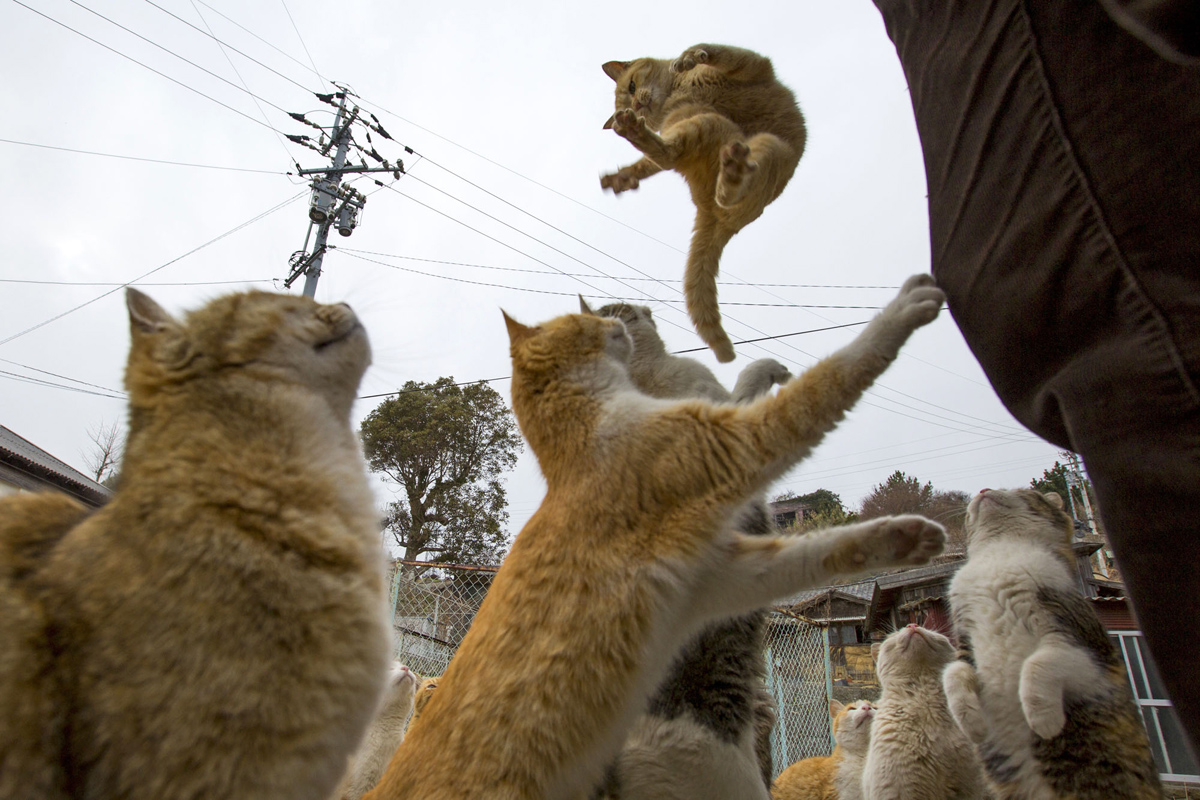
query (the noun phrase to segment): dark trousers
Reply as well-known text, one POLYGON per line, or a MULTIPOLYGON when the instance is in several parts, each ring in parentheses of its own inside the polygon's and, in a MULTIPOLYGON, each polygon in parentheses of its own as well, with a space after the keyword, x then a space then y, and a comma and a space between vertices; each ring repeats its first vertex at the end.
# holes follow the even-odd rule
POLYGON ((1141 627, 1193 746, 1200 740, 1200 68, 1170 62, 1113 22, 1097 0, 876 0, 908 80, 925 161, 928 185, 933 271, 961 331, 1008 410, 1034 433, 1081 455, 1092 478, 1102 517, 1141 627))

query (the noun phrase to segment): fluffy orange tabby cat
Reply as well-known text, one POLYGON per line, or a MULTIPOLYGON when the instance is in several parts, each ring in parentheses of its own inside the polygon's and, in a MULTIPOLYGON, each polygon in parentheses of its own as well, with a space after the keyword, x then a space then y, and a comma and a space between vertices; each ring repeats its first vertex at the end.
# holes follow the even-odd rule
POLYGON ((697 211, 684 279, 686 306, 698 333, 722 363, 735 359, 733 347, 721 324, 716 282, 721 254, 731 238, 760 215, 783 190, 795 170, 806 144, 806 125, 792 92, 777 80, 770 60, 749 50, 724 45, 700 44, 688 49, 676 60, 645 58, 604 63, 603 71, 616 82, 616 113, 605 123, 644 154, 642 159, 600 179, 602 187, 617 193, 638 188, 641 180, 664 170, 674 170, 686 179, 697 211))
POLYGON ((861 797, 860 782, 862 764, 869 745, 871 723, 874 715, 874 706, 868 701, 860 700, 844 705, 835 700, 830 700, 830 709, 835 746, 831 756, 817 756, 793 763, 779 775, 771 789, 772 800, 848 800, 861 797))
POLYGON ((119 488, 109 504, 91 514, 54 496, 0 499, 0 798, 266 798, 323 800, 330 795, 374 710, 387 670, 388 635, 377 513, 349 415, 370 351, 364 331, 349 307, 263 292, 221 297, 179 322, 136 289, 127 292, 132 344, 125 379, 130 398, 130 431, 119 488))
POLYGON ((831 577, 887 565, 924 563, 943 548, 942 526, 917 516, 880 518, 804 536, 746 536, 734 530, 737 509, 811 450, 891 362, 914 329, 936 318, 943 296, 928 276, 916 276, 856 340, 770 395, 748 405, 653 399, 636 391, 627 369, 633 345, 620 320, 571 314, 531 328, 507 318, 513 363, 512 396, 518 423, 537 457, 548 486, 544 502, 518 537, 440 684, 369 798, 399 800, 446 798, 577 798, 589 796, 678 650, 708 622, 741 614, 831 577))

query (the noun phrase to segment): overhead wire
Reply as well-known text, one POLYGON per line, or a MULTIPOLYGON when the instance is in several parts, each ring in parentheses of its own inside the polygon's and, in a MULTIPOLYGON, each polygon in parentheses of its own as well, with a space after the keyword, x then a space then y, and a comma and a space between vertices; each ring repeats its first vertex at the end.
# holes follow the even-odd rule
POLYGON ((164 160, 78 149, 10 139, 0 138, 0 143, 4 143, 80 154, 159 164, 218 170, 281 176, 288 173, 278 170, 265 170, 193 163, 164 160))
POLYGON ((313 72, 319 76, 324 81, 332 84, 333 82, 326 79, 318 69, 301 33, 292 16, 285 0, 280 0, 286 14, 312 66, 313 72))
POLYGON ((115 54, 152 72, 249 120, 258 125, 266 127, 278 133, 276 129, 260 120, 213 97, 114 48, 26 4, 20 0, 11 0, 16 4, 94 43, 115 54))
POLYGON ((308 193, 305 189, 282 202, 204 243, 154 268, 149 271, 87 301, 64 311, 46 320, 0 340, 0 346, 4 345, 56 321, 151 275, 255 223, 306 195, 308 193))

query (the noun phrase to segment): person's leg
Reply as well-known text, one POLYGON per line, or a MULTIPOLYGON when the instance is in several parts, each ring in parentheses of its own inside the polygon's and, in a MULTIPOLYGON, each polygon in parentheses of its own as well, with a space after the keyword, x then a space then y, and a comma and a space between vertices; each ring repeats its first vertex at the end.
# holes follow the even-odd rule
POLYGON ((1200 737, 1200 478, 1200 121, 1200 71, 1166 61, 1111 20, 1096 0, 876 0, 908 78, 928 176, 933 271, 962 332, 1006 406, 1025 425, 1050 441, 1081 453, 1094 482, 1102 517, 1144 633, 1193 744, 1200 737))

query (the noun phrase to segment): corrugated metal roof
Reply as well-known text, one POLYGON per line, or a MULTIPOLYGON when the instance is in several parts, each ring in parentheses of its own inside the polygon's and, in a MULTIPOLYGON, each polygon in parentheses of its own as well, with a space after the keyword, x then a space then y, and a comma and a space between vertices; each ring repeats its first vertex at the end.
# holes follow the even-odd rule
POLYGON ((33 465, 71 483, 77 484, 89 493, 104 498, 112 497, 111 490, 5 427, 0 425, 0 456, 14 456, 27 464, 33 465))

